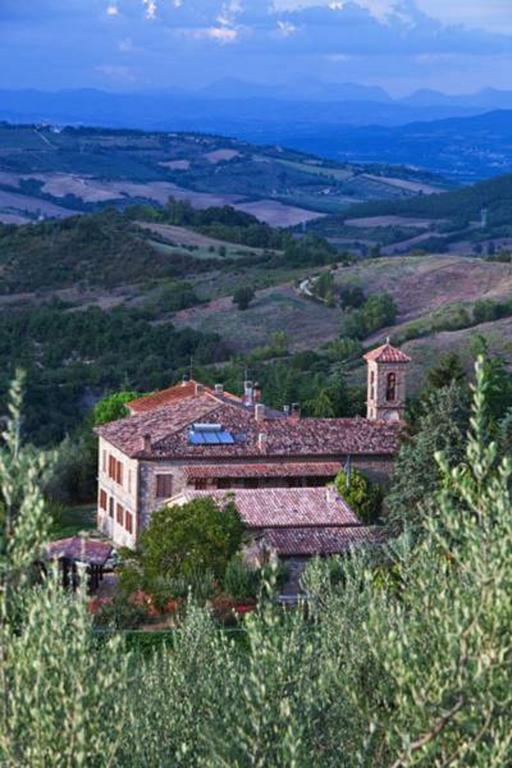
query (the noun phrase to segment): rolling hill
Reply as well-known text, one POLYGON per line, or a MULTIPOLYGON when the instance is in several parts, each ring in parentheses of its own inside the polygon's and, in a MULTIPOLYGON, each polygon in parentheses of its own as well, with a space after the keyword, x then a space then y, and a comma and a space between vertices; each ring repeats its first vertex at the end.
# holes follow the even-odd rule
POLYGON ((197 208, 231 205, 275 226, 294 226, 343 209, 354 203, 373 199, 410 197, 421 191, 434 192, 447 188, 443 180, 430 174, 407 169, 377 165, 370 167, 324 160, 280 147, 256 146, 243 141, 201 134, 147 133, 141 131, 54 127, 47 125, 17 125, 0 124, 0 219, 8 223, 17 223, 44 218, 63 218, 77 212, 94 212, 111 205, 121 209, 135 203, 164 204, 170 197, 190 201, 197 208))
POLYGON ((384 254, 402 253, 418 249, 436 252, 445 250, 468 254, 512 245, 512 173, 436 195, 420 195, 408 200, 397 200, 392 203, 382 200, 355 205, 342 214, 327 217, 310 225, 310 229, 340 245, 358 241, 361 249, 361 243, 379 243, 384 254))

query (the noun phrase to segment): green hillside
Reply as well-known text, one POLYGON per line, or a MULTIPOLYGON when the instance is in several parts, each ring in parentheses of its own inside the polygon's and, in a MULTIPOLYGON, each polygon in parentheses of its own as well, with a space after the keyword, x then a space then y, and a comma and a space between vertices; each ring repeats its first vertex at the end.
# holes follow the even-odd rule
POLYGON ((373 201, 353 206, 344 213, 345 218, 353 218, 382 215, 396 215, 434 219, 460 219, 469 223, 480 218, 482 209, 487 209, 489 226, 493 227, 508 224, 512 219, 512 173, 462 188, 436 195, 425 196, 421 195, 407 200, 373 201))
POLYGON ((448 251, 465 254, 488 252, 493 253, 500 248, 510 248, 512 244, 512 175, 505 175, 470 186, 438 194, 420 195, 404 200, 376 200, 352 206, 342 213, 310 223, 309 229, 352 251, 366 254, 372 245, 378 245, 385 255, 402 254, 419 250, 431 252, 448 251))

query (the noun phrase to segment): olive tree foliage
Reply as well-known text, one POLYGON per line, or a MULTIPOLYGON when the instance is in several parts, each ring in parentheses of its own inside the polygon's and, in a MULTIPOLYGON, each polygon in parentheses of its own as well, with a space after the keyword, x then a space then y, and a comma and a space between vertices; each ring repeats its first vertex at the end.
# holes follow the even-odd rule
POLYGON ((470 766, 498 768, 512 761, 512 694, 510 683, 512 668, 512 506, 509 492, 512 464, 508 457, 499 461, 497 445, 488 441, 488 425, 485 414, 486 384, 482 360, 477 369, 477 380, 470 431, 463 459, 453 470, 444 454, 436 454, 442 482, 432 500, 437 514, 423 517, 424 535, 411 547, 408 535, 394 542, 389 553, 392 565, 383 574, 362 566, 357 558, 346 567, 343 590, 334 591, 326 598, 321 568, 309 589, 327 606, 320 616, 324 638, 333 644, 324 654, 326 675, 331 674, 333 687, 341 683, 340 698, 347 695, 353 706, 352 721, 356 720, 358 760, 348 765, 392 766, 470 766), (357 664, 350 663, 343 648, 356 648, 357 664))
POLYGON ((22 384, 19 378, 11 388, 8 420, 0 448, 0 506, 2 510, 0 546, 0 764, 7 768, 111 765, 120 735, 121 710, 126 705, 121 680, 126 677, 128 659, 120 650, 118 640, 104 643, 101 649, 96 648, 83 595, 72 596, 61 589, 57 574, 50 571, 46 579, 38 566, 51 522, 41 490, 52 457, 22 445, 20 438, 21 424, 22 384), (109 693, 112 689, 116 691, 112 700, 109 693))
POLYGON ((340 768, 466 768, 501 768, 512 763, 512 603, 512 505, 509 491, 512 469, 510 459, 499 460, 497 447, 489 441, 485 407, 486 385, 483 364, 479 365, 470 432, 461 460, 455 466, 438 453, 439 483, 425 502, 436 514, 420 516, 422 536, 411 536, 408 530, 382 550, 357 550, 348 558, 311 562, 302 580, 309 603, 294 610, 281 608, 274 600, 262 599, 256 612, 246 618, 245 631, 229 635, 218 630, 208 610, 189 603, 185 619, 168 644, 151 656, 131 658, 117 643, 93 641, 82 597, 74 598, 48 585, 26 587, 28 597, 22 623, 1 630, 4 651, 0 701, 0 765, 113 766, 117 768, 160 768, 167 765, 188 768, 340 768))

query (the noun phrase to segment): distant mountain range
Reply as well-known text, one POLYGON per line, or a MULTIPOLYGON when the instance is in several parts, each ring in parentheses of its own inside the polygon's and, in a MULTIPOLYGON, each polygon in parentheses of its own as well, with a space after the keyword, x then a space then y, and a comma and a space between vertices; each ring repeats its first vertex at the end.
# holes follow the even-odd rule
POLYGON ((248 83, 234 79, 224 79, 196 91, 175 90, 126 93, 112 93, 90 89, 47 92, 32 90, 0 90, 0 118, 16 122, 46 121, 67 124, 92 124, 107 127, 139 128, 149 130, 209 130, 216 132, 239 134, 240 128, 251 127, 253 131, 295 122, 314 125, 330 123, 346 126, 357 126, 373 124, 389 126, 403 125, 410 122, 469 116, 496 109, 512 109, 512 92, 487 89, 474 94, 453 96, 423 89, 401 99, 394 99, 381 88, 354 84, 323 83, 313 79, 307 79, 281 86, 271 86, 248 83))
POLYGON ((50 93, 35 90, 17 91, 0 91, 0 119, 14 123, 45 123, 53 125, 80 125, 147 130, 199 132, 236 137, 253 143, 282 145, 345 162, 370 162, 414 165, 464 182, 512 171, 512 145, 509 138, 512 121, 512 92, 487 89, 474 94, 452 96, 424 89, 402 99, 394 99, 381 88, 349 84, 333 84, 307 80, 282 86, 266 86, 229 79, 220 81, 194 92, 176 90, 161 92, 115 93, 93 90, 73 90, 50 93))

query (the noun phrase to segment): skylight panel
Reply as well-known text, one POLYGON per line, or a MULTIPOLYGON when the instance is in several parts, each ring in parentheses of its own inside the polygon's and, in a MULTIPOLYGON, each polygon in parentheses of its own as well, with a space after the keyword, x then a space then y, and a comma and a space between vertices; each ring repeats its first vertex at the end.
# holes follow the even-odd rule
POLYGON ((190 445, 202 446, 225 445, 231 445, 236 442, 234 436, 220 425, 210 424, 194 424, 192 428, 189 430, 188 441, 190 445))

